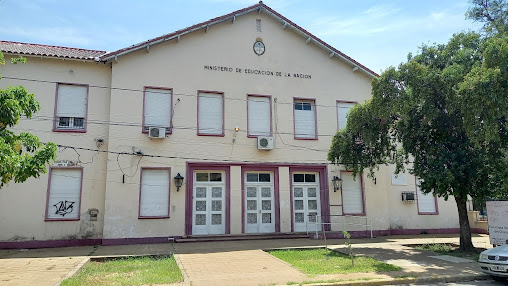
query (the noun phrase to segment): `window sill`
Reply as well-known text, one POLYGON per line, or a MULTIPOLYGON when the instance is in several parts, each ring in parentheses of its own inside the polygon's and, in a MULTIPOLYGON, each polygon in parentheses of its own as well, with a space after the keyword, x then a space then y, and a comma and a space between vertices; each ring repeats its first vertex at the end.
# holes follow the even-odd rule
POLYGON ((45 218, 45 222, 56 221, 79 221, 80 219, 80 218, 64 219, 66 218, 60 219, 55 219, 49 218, 45 218))
POLYGON ((424 213, 418 212, 418 215, 439 215, 439 213, 438 212, 430 213, 424 213))
POLYGON ((266 137, 273 137, 273 135, 271 134, 269 135, 247 135, 247 138, 251 138, 266 137))
POLYGON ((53 132, 62 132, 66 133, 64 132, 80 133, 85 133, 87 132, 86 129, 61 129, 55 128, 54 127, 53 132))
POLYGON ((169 216, 139 216, 138 219, 168 219, 171 217, 169 216))
POLYGON ((220 134, 209 134, 201 133, 197 133, 198 136, 205 136, 220 137, 225 137, 225 134, 224 133, 220 134))

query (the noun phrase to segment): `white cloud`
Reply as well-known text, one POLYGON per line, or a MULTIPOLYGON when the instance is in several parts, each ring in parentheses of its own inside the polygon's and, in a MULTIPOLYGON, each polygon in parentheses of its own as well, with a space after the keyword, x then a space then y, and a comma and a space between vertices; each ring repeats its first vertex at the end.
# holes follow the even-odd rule
POLYGON ((65 45, 79 46, 90 45, 91 43, 90 38, 83 34, 79 31, 74 28, 70 27, 50 27, 28 28, 21 27, 11 27, 7 28, 3 27, 0 27, 0 34, 9 35, 19 37, 19 36, 27 38, 34 39, 34 42, 38 41, 47 43, 48 42, 65 43, 65 45))
POLYGON ((402 35, 430 32, 454 31, 458 32, 464 24, 464 18, 463 11, 458 12, 450 10, 442 10, 438 12, 429 12, 424 15, 416 17, 403 12, 401 9, 385 5, 383 6, 374 6, 356 15, 350 15, 343 17, 321 17, 316 19, 311 25, 311 29, 317 36, 349 36, 353 35, 361 37, 369 37, 381 33, 399 33, 402 35))

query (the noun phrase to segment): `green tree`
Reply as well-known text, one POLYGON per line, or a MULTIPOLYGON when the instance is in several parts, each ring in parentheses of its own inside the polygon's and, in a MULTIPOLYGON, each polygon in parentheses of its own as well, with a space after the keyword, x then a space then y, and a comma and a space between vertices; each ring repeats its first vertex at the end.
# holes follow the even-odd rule
MULTIPOLYGON (((56 158, 56 145, 53 143, 42 144, 37 137, 29 133, 21 133, 17 135, 9 129, 18 123, 21 116, 29 118, 41 108, 33 93, 29 93, 23 86, 11 87, 10 86, 5 89, 0 89, 0 188, 12 180, 17 183, 26 181, 30 177, 39 177, 41 173, 46 173, 46 164, 56 158)), ((23 58, 13 58, 11 62, 15 64, 20 62, 23 63, 27 60, 23 58)), ((5 63, 3 54, 0 51, 0 64, 4 65, 5 63)))
POLYGON ((463 110, 469 110, 464 116, 464 121, 468 135, 480 146, 485 149, 493 156, 490 160, 498 163, 500 171, 492 175, 499 176, 497 180, 502 182, 502 186, 495 188, 490 197, 497 198, 508 198, 508 98, 508 0, 472 0, 473 7, 468 10, 466 16, 470 19, 484 23, 483 30, 486 36, 482 44, 482 60, 481 65, 476 65, 465 77, 462 83, 458 84, 458 92, 462 97, 463 110))
POLYGON ((484 30, 488 33, 504 33, 508 32, 508 2, 505 0, 471 0, 472 7, 466 12, 466 18, 471 19, 475 21, 484 23, 484 30))
MULTIPOLYGON (((401 63, 398 68, 391 67, 372 83, 373 98, 364 104, 356 106, 349 111, 347 127, 335 135, 328 156, 329 160, 338 164, 343 164, 355 174, 367 170, 372 177, 380 164, 396 164, 396 174, 406 169, 420 179, 421 191, 446 198, 454 197, 458 209, 460 229, 460 250, 465 251, 474 251, 466 207, 467 195, 482 199, 503 186, 507 165, 506 154, 500 141, 492 140, 484 140, 481 145, 473 138, 465 121, 472 111, 464 101, 469 99, 460 93, 461 87, 471 72, 481 67, 484 61, 483 39, 480 34, 469 32, 454 35, 447 44, 423 45, 416 56, 409 55, 406 63, 401 63)), ((480 101, 475 105, 482 106, 480 101)))

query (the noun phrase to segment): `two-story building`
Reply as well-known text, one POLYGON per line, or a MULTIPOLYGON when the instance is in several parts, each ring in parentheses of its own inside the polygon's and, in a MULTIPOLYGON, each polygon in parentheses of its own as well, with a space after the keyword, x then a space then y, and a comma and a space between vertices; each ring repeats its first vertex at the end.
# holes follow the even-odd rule
POLYGON ((324 227, 338 232, 344 228, 360 235, 368 227, 376 235, 418 233, 458 232, 458 217, 455 203, 418 192, 415 178, 408 173, 393 177, 394 166, 381 167, 374 180, 361 175, 354 178, 342 166, 330 164, 326 159, 333 135, 346 125, 346 114, 353 104, 362 103, 371 97, 371 81, 377 74, 260 2, 255 5, 113 52, 0 41, 0 47, 6 57, 6 65, 0 68, 0 86, 22 85, 35 94, 42 108, 31 120, 22 120, 14 131, 35 133, 44 142, 53 141, 59 145, 57 159, 46 174, 21 184, 12 183, 0 190, 0 247, 23 247, 144 242, 160 242, 191 235, 234 235, 303 233, 324 227), (13 65, 8 60, 19 55, 26 56, 28 63, 13 65), (343 181, 340 187, 332 184, 339 178, 343 181))

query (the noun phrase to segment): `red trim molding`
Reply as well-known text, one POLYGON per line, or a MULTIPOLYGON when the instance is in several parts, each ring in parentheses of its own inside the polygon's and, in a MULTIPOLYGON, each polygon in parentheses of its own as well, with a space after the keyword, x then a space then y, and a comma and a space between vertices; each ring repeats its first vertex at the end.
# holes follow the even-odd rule
POLYGON ((262 165, 252 164, 254 165, 242 166, 241 171, 241 182, 242 186, 241 195, 242 202, 241 203, 241 209, 242 213, 241 217, 242 223, 242 233, 245 233, 245 196, 245 176, 246 172, 273 172, 274 188, 274 198, 275 228, 275 232, 280 232, 280 206, 279 183, 279 171, 278 166, 267 167, 266 165, 262 165))
POLYGON ((165 219, 170 218, 170 208, 171 202, 170 198, 171 190, 171 168, 169 167, 141 167, 139 190, 138 205, 138 219, 165 219), (169 179, 168 198, 168 206, 167 215, 163 216, 142 216, 140 212, 141 210, 141 195, 142 191, 143 173, 144 170, 168 170, 169 179))
MULTIPOLYGON (((289 168, 290 184, 290 202, 291 224, 291 232, 294 232, 294 221, 293 198, 293 173, 304 172, 317 172, 319 175, 320 199, 320 203, 321 213, 323 223, 329 223, 330 221, 330 206, 329 193, 328 174, 326 165, 319 166, 292 166, 289 168)), ((325 227, 326 232, 331 230, 331 224, 326 224, 325 227)))
POLYGON ((50 166, 49 171, 48 177, 48 182, 46 198, 45 216, 45 220, 46 222, 53 221, 79 221, 80 219, 82 198, 83 182, 83 167, 79 166, 66 167, 50 166), (52 218, 48 218, 48 209, 49 199, 51 188, 51 183, 52 173, 54 169, 77 169, 81 171, 80 187, 78 213, 78 217, 76 218, 57 218, 59 219, 52 218))
POLYGON ((317 111, 316 99, 314 98, 305 98, 293 97, 293 107, 292 105, 293 113, 293 123, 294 139, 297 140, 318 140, 317 111), (303 137, 299 137, 297 136, 296 127, 295 107, 296 101, 308 101, 312 102, 311 105, 314 109, 313 108, 314 113, 315 127, 314 133, 314 138, 303 137))
POLYGON ((249 117, 249 107, 248 109, 249 101, 249 97, 262 97, 267 98, 269 99, 270 117, 270 135, 268 136, 273 136, 273 122, 272 124, 273 117, 272 110, 273 112, 272 105, 272 96, 270 95, 249 94, 248 94, 247 95, 247 137, 250 138, 256 138, 260 136, 261 135, 252 135, 250 134, 249 117))
POLYGON ((220 91, 219 91, 198 90, 197 97, 197 115, 196 113, 197 119, 197 135, 200 136, 211 136, 224 137, 225 135, 225 106, 225 97, 224 92, 220 91), (203 93, 209 93, 220 94, 222 97, 222 133, 214 134, 208 134, 200 133, 199 124, 199 110, 200 106, 199 102, 200 96, 203 93))
MULTIPOLYGON (((341 198, 342 214, 345 215, 364 216, 366 215, 365 192, 364 182, 363 178, 363 174, 357 174, 357 178, 358 176, 360 179, 361 190, 362 200, 362 213, 345 213, 343 209, 344 208, 343 195, 342 188, 342 184, 341 187, 341 198)), ((340 172, 340 176, 342 179, 342 173, 352 173, 352 171, 348 171, 342 170, 340 172)))
POLYGON ((226 205, 225 212, 225 234, 230 234, 230 203, 231 199, 230 191, 231 193, 230 180, 230 165, 226 164, 202 163, 187 163, 186 173, 185 178, 186 176, 185 213, 185 235, 192 235, 193 207, 193 179, 194 171, 212 171, 217 170, 225 172, 226 179, 225 183, 226 187, 225 200, 226 205))
POLYGON ((348 101, 340 100, 336 100, 336 105, 337 121, 337 131, 341 130, 339 128, 339 115, 338 104, 341 103, 345 103, 358 104, 358 102, 356 101, 348 101))
POLYGON ((55 99, 54 109, 53 120, 53 127, 52 131, 55 132, 67 132, 82 133, 86 133, 87 131, 88 110, 89 102, 88 104, 89 98, 89 85, 87 84, 73 83, 69 83, 57 82, 56 84, 55 99), (84 128, 82 129, 58 129, 57 126, 57 121, 58 99, 58 95, 59 85, 69 85, 84 86, 87 88, 86 99, 86 107, 84 121, 84 128))
POLYGON ((418 181, 415 175, 415 182, 416 196, 416 200, 418 215, 439 215, 438 203, 437 196, 433 195, 434 199, 435 207, 436 211, 434 212, 420 212, 419 208, 418 193, 418 181))
POLYGON ((145 102, 145 98, 146 90, 149 89, 154 89, 165 90, 170 91, 170 124, 169 131, 167 131, 167 129, 165 134, 169 135, 172 134, 173 128, 173 111, 174 113, 173 106, 173 90, 172 88, 162 87, 148 86, 144 86, 143 93, 143 99, 142 128, 142 133, 148 133, 148 130, 145 130, 145 106, 146 106, 145 102))

